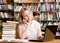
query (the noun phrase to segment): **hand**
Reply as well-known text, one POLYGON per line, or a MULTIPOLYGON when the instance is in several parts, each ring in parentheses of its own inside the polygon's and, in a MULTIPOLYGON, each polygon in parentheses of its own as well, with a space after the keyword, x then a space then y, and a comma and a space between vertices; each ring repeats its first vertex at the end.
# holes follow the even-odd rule
POLYGON ((43 40, 44 36, 40 36, 38 37, 36 38, 42 40, 43 40))

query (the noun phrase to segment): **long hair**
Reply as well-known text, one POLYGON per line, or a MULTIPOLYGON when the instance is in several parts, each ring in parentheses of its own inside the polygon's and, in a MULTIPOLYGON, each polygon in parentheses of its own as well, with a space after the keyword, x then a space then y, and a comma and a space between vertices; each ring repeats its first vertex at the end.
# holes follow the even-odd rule
MULTIPOLYGON (((24 11, 28 10, 27 8, 22 8, 20 11, 18 20, 19 24, 22 24, 23 22, 23 16, 22 15, 24 11)), ((31 12, 32 14, 33 16, 33 14, 32 11, 29 10, 31 12)), ((35 17, 33 17, 33 18, 34 18, 35 17)))

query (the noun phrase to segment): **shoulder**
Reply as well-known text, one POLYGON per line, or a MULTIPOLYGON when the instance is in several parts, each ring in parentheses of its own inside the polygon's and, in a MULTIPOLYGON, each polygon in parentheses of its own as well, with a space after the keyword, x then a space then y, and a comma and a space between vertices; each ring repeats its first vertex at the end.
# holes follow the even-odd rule
POLYGON ((34 20, 32 20, 34 25, 40 25, 40 23, 38 21, 34 20))
POLYGON ((33 19, 32 25, 33 23, 33 27, 37 29, 41 28, 40 25, 40 23, 38 21, 34 20, 33 19))

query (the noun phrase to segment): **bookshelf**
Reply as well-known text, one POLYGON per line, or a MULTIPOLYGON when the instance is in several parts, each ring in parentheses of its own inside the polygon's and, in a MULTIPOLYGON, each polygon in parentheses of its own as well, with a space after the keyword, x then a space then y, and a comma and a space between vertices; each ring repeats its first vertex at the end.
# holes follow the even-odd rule
MULTIPOLYGON (((17 21, 18 21, 19 13, 19 12, 21 9, 22 7, 26 7, 30 9, 32 11, 35 18, 35 19, 41 23, 42 30, 44 31, 46 29, 44 29, 46 25, 50 24, 54 25, 52 24, 57 25, 60 21, 60 1, 58 0, 14 0, 14 20, 17 21), (20 9, 18 10, 19 7, 20 9)), ((59 34, 58 36, 60 37, 59 34)), ((58 32, 58 31, 57 30, 57 32, 58 32)))
POLYGON ((13 6, 13 0, 0 0, 0 20, 5 21, 9 20, 13 20, 14 15, 13 6))
MULTIPOLYGON (((41 24, 42 31, 46 30, 44 29, 46 25, 51 24, 55 24, 55 25, 59 23, 60 21, 60 0, 0 0, 0 20, 5 21, 10 20, 14 21, 18 21, 19 13, 22 7, 26 7, 30 9, 33 13, 34 16, 36 20, 40 22, 41 24)), ((60 30, 59 30, 58 29, 57 34, 59 33, 60 34, 59 32, 60 32, 60 30)), ((59 36, 60 38, 60 35, 58 35, 56 36, 59 36)))
POLYGON ((33 12, 38 12, 39 13, 40 11, 36 11, 34 10, 35 8, 34 7, 36 7, 37 10, 37 8, 39 3, 39 0, 18 0, 16 1, 16 0, 14 0, 14 19, 15 21, 18 21, 16 20, 18 18, 19 15, 19 13, 22 7, 26 7, 33 11, 33 12), (18 10, 19 7, 19 10, 18 10), (18 15, 17 14, 18 14, 18 15), (17 17, 16 16, 17 16, 17 17))

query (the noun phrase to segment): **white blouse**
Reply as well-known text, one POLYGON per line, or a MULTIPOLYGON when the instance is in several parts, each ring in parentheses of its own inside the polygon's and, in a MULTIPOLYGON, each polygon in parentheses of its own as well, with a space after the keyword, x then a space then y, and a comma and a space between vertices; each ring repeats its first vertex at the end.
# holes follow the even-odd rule
MULTIPOLYGON (((37 31, 39 28, 41 33, 41 28, 40 23, 35 20, 32 20, 32 22, 30 28, 27 32, 26 35, 28 38, 29 39, 37 39, 37 31)), ((25 30, 26 29, 24 25, 25 24, 23 24, 19 26, 20 29, 25 30)), ((42 37, 42 34, 41 35, 42 37)))

